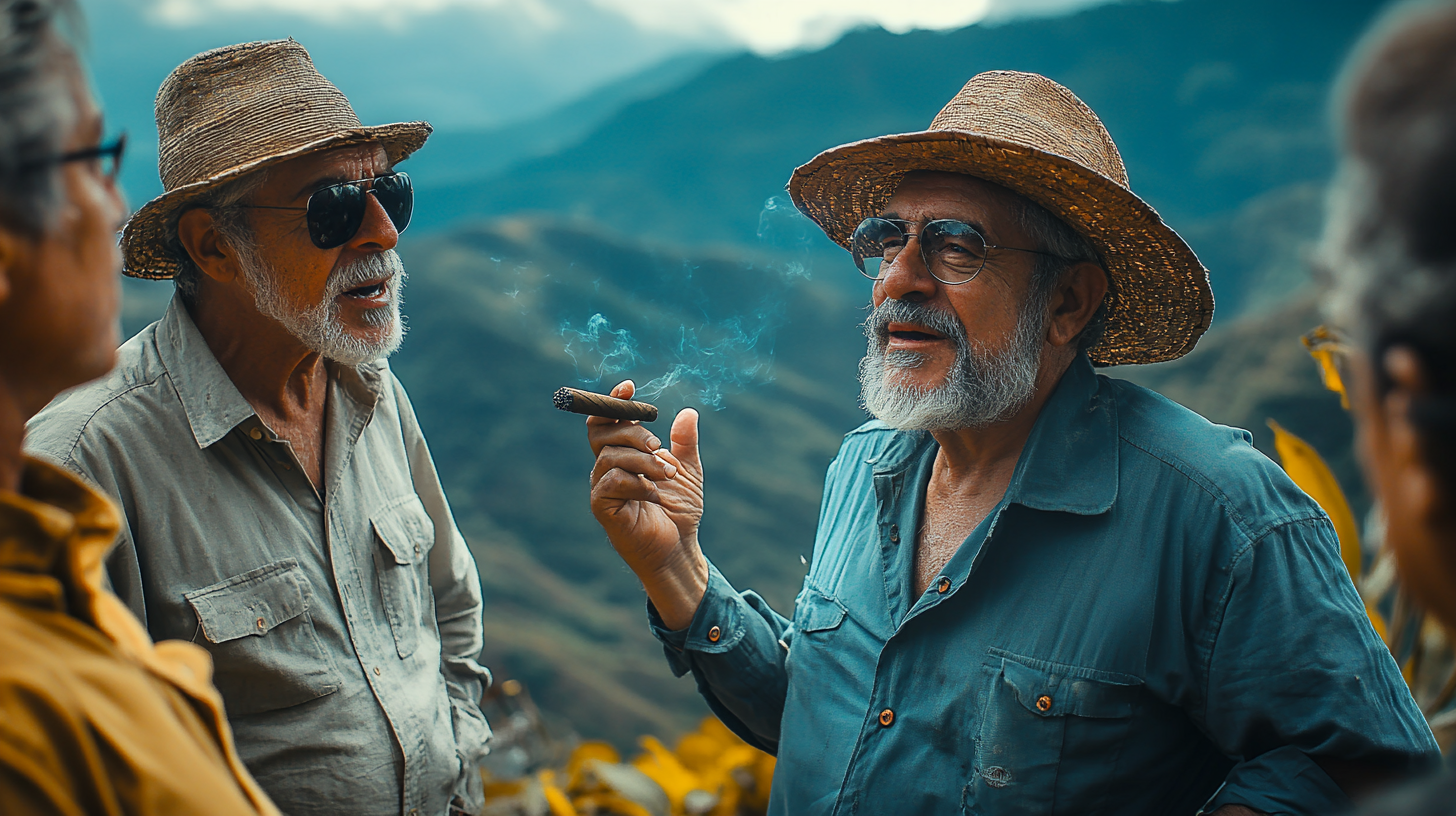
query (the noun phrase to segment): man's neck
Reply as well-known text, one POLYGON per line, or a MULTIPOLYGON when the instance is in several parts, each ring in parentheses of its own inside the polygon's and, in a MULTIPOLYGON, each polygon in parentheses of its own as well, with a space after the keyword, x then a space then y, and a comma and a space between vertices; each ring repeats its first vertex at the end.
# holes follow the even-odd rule
POLYGON ((195 324, 216 359, 240 393, 266 421, 279 420, 288 423, 303 417, 320 416, 327 391, 327 374, 323 358, 302 344, 278 322, 261 314, 252 303, 219 302, 212 298, 200 298, 188 307, 195 324))
POLYGON ((1004 489, 1043 408, 1075 357, 1044 355, 1032 398, 1012 416, 984 427, 931 432, 940 448, 935 464, 933 478, 955 493, 964 490, 979 492, 999 484, 1004 489))
POLYGON ((0 375, 0 491, 19 492, 25 467, 23 448, 26 422, 50 399, 38 399, 36 394, 28 394, 25 389, 17 389, 12 382, 0 375))

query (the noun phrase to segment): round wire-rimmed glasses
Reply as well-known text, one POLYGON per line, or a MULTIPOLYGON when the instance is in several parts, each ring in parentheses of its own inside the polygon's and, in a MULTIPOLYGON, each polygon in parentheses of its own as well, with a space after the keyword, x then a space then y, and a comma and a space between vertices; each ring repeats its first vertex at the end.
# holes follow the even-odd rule
POLYGON ((1045 251, 989 244, 976 228, 964 222, 952 219, 931 220, 922 226, 919 233, 909 232, 915 223, 904 220, 871 217, 862 221, 851 236, 850 249, 857 267, 864 276, 874 280, 882 280, 885 271, 911 239, 919 239, 920 254, 926 268, 935 279, 948 285, 960 285, 974 280, 984 266, 989 251, 994 249, 1024 252, 1055 257, 1060 257, 1045 251))

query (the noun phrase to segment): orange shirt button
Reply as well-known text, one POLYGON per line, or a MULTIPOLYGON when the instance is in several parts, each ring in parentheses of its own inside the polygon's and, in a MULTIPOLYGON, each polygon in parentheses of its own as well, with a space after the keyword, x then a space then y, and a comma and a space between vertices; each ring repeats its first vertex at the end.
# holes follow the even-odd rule
POLYGON ((951 587, 952 583, 949 577, 941 576, 937 584, 937 592, 940 594, 945 594, 951 587))
POLYGON ((256 622, 257 626, 260 631, 266 630, 265 618, 259 617, 256 622))
POLYGON ((707 636, 709 641, 716 644, 721 638, 722 633, 720 627, 716 626, 712 626, 708 632, 707 636))
POLYGON ((895 719, 895 715, 893 711, 887 708, 882 711, 879 715, 879 723, 884 727, 888 727, 892 725, 895 719))
POLYGON ((1044 712, 1048 711, 1052 706, 1053 702, 1051 696, 1043 695, 1037 698, 1036 702, 1036 706, 1039 711, 1044 712))

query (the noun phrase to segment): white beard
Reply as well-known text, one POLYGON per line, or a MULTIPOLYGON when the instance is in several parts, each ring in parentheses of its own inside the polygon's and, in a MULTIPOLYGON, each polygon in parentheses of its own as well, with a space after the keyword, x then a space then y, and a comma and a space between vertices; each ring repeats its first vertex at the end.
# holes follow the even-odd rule
POLYGON ((369 254, 332 272, 321 300, 312 307, 297 309, 288 303, 277 286, 275 276, 254 252, 239 253, 239 262, 258 309, 263 314, 276 320, 306 347, 327 359, 348 365, 360 365, 386 358, 398 350, 407 331, 401 314, 403 285, 407 278, 402 261, 393 249, 369 254), (387 329, 373 340, 355 335, 340 320, 340 308, 337 297, 383 275, 389 276, 384 284, 388 292, 389 306, 364 311, 366 323, 387 329))
POLYGON ((868 342, 867 353, 859 365, 862 404, 870 414, 896 429, 936 431, 981 428, 1008 418, 1029 401, 1035 392, 1045 334, 1046 299, 1033 297, 1026 303, 1006 350, 996 355, 971 344, 959 319, 951 313, 900 300, 887 300, 873 311, 863 326, 868 342), (887 350, 889 322, 905 322, 920 325, 957 342, 957 357, 942 384, 928 388, 897 383, 895 373, 917 368, 925 364, 925 356, 917 352, 887 350))

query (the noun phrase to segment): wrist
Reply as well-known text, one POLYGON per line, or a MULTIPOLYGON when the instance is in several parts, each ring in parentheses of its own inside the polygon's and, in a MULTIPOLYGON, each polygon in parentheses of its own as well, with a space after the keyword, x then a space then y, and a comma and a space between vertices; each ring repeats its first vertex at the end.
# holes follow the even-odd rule
POLYGON ((678 631, 690 626, 707 588, 709 577, 708 565, 695 539, 683 541, 664 562, 649 573, 639 576, 649 597, 665 625, 671 630, 678 631))

